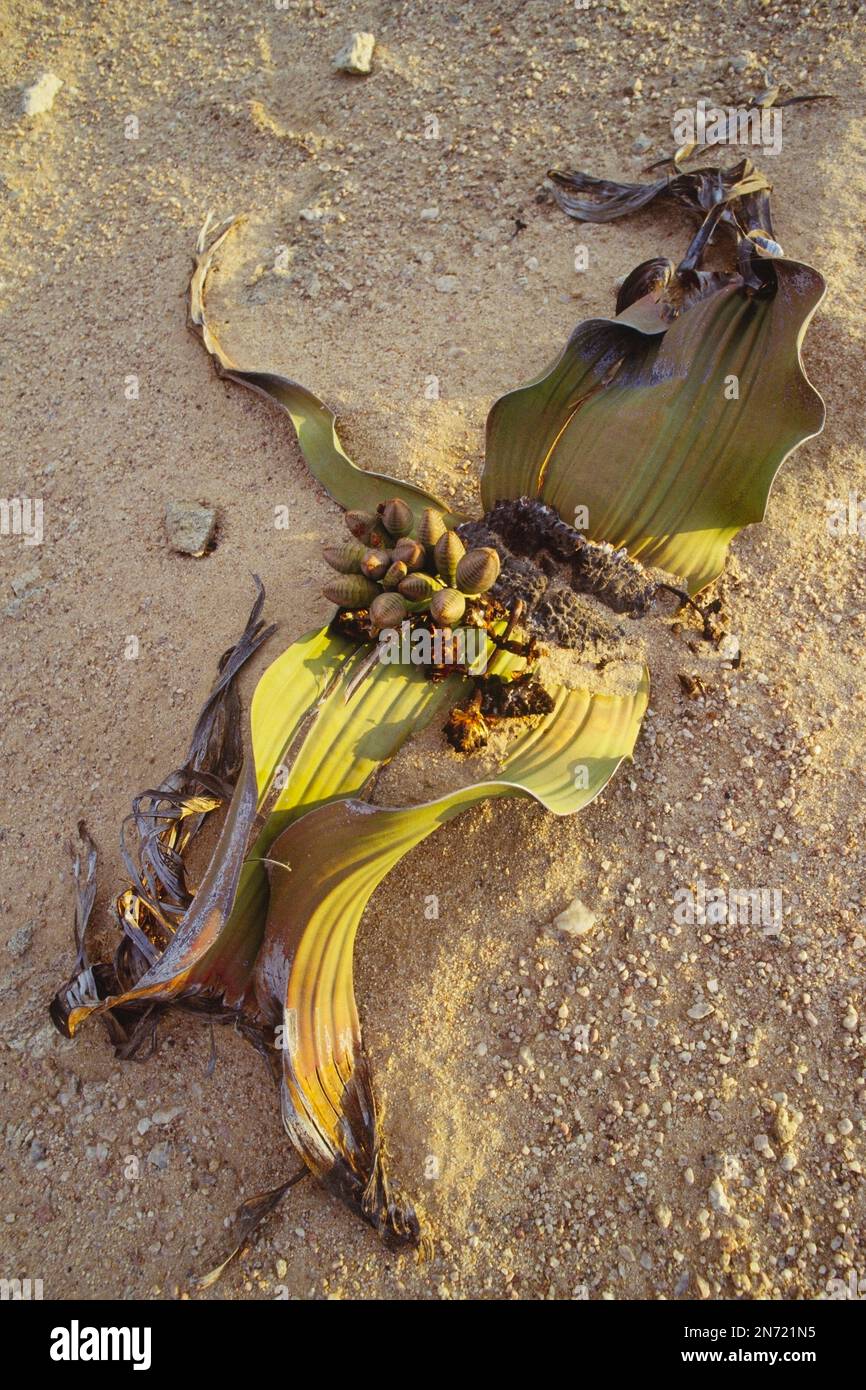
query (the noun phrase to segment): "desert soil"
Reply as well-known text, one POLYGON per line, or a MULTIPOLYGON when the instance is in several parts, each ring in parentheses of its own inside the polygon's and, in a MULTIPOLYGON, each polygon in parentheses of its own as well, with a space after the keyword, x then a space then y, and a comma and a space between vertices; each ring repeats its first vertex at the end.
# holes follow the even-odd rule
MULTIPOLYGON (((610 2, 510 0, 439 7, 406 3, 41 3, 7 0, 2 20, 2 495, 44 499, 44 544, 0 538, 3 592, 2 1039, 2 1276, 42 1278, 46 1298, 814 1298, 865 1274, 863 1181, 866 901, 862 823, 866 734, 866 539, 827 532, 827 504, 862 488, 864 134, 856 4, 610 2), (684 214, 656 209, 608 227, 571 224, 543 190, 551 164, 629 179, 671 147, 671 115, 700 96, 727 103, 760 90, 765 68, 795 91, 830 91, 836 102, 784 109, 782 153, 769 160, 777 233, 787 252, 822 269, 830 289, 804 345, 807 372, 828 403, 828 428, 785 463, 763 524, 738 536, 719 592, 744 656, 738 671, 688 647, 694 630, 656 640, 652 708, 631 764, 584 814, 560 822, 529 803, 503 802, 469 813, 422 846, 374 896, 358 939, 357 988, 397 1182, 418 1202, 435 1244, 431 1260, 388 1254, 370 1231, 310 1180, 296 1189, 220 1285, 203 1296, 190 1283, 229 1249, 226 1225, 243 1197, 276 1184, 295 1167, 266 1071, 240 1036, 218 1029, 212 1076, 208 1028, 180 1015, 163 1023, 160 1054, 146 1065, 117 1063, 98 1024, 67 1043, 47 1023, 47 1001, 71 969, 71 887, 65 844, 82 814, 102 849, 101 915, 124 884, 116 834, 132 794, 177 765, 220 653, 241 629, 259 572, 282 645, 322 621, 320 543, 340 533, 339 512, 308 477, 287 423, 258 399, 220 380, 185 325, 184 294, 196 232, 208 212, 250 216, 221 262, 211 305, 227 347, 240 361, 300 378, 337 408, 347 449, 361 464, 418 481, 475 511, 486 412, 495 397, 541 370, 580 318, 611 311, 617 280, 651 254, 681 255, 690 231, 684 214), (778 936, 751 925, 676 923, 673 895, 695 884, 780 889, 785 912, 778 936), (162 529, 166 504, 191 498, 220 508, 217 549, 199 560, 171 552, 162 529), (356 29, 376 34, 372 74, 351 79, 332 70, 332 57, 356 29), (594 931, 578 941, 550 932, 550 922, 576 896, 597 916, 594 931), (22 115, 22 91, 48 71, 64 83, 44 115, 22 115), (679 673, 699 675, 707 694, 687 699, 679 673), (278 505, 290 507, 291 530, 274 528, 278 505), (587 247, 588 270, 575 272, 575 246, 587 247)), ((427 741, 401 763, 405 787, 420 793, 437 748, 427 741)), ((243 682, 246 697, 269 656, 263 651, 243 682)))

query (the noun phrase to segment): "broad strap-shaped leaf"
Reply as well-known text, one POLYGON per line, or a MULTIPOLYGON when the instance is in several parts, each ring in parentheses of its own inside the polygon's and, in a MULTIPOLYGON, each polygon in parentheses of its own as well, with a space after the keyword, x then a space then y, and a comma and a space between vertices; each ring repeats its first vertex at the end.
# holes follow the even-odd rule
POLYGON ((421 488, 383 474, 359 468, 347 455, 337 434, 335 414, 312 392, 294 380, 238 363, 227 354, 206 314, 206 289, 215 254, 226 238, 244 222, 245 218, 235 218, 209 242, 209 222, 203 227, 198 239, 196 263, 189 287, 190 323, 223 375, 265 397, 287 414, 295 430, 300 448, 311 474, 330 496, 347 510, 375 511, 378 504, 387 498, 402 498, 418 519, 425 508, 436 508, 452 523, 458 519, 451 516, 446 504, 421 488))
POLYGON ((356 651, 357 644, 335 633, 327 626, 304 635, 294 642, 265 670, 254 691, 250 711, 252 749, 260 804, 270 787, 278 768, 282 767, 304 718, 325 693, 356 651))
POLYGON ((79 999, 64 1021, 70 1037, 89 1015, 151 1002, 163 1004, 187 992, 206 990, 221 998, 223 985, 218 975, 201 969, 211 949, 219 940, 224 960, 243 970, 235 956, 244 961, 247 975, 260 942, 263 920, 244 937, 234 936, 228 949, 222 937, 233 914, 245 867, 244 863, 263 797, 280 762, 286 754, 307 713, 324 694, 353 650, 352 644, 324 628, 298 639, 275 660, 261 678, 254 696, 247 753, 214 854, 190 906, 164 950, 131 988, 114 992, 99 1000, 94 992, 79 999))
POLYGON ((666 327, 642 299, 615 320, 592 320, 580 325, 549 372, 497 401, 489 415, 482 495, 486 509, 497 500, 522 496, 539 497, 572 523, 578 506, 589 509, 588 537, 627 549, 630 556, 683 577, 693 595, 721 573, 731 538, 744 526, 763 519, 772 482, 780 465, 799 444, 820 432, 824 418, 823 402, 804 374, 800 351, 806 328, 826 289, 821 275, 802 263, 778 259, 760 265, 768 291, 757 296, 728 283, 684 311, 666 327))
POLYGON ((378 1132, 375 1100, 363 1047, 353 988, 353 952, 356 930, 373 890, 410 849, 465 808, 487 797, 531 796, 559 816, 575 812, 597 796, 623 758, 631 756, 648 700, 647 674, 630 696, 591 695, 584 691, 558 691, 554 711, 518 740, 496 779, 465 787, 433 802, 402 809, 381 808, 355 799, 339 800, 301 817, 273 842, 267 859, 272 888, 265 940, 256 969, 256 990, 262 1015, 273 1029, 282 1029, 283 1061, 282 1108, 287 1132, 314 1173, 382 1233, 410 1243, 418 1240, 418 1224, 411 1207, 390 1194, 378 1132))
MULTIPOLYGON (((273 841, 300 816, 339 797, 360 795, 372 776, 411 735, 424 729, 440 708, 459 699, 466 680, 458 675, 434 684, 419 666, 375 664, 355 691, 351 688, 370 651, 365 646, 346 660, 320 700, 283 785, 260 827, 240 873, 234 903, 218 938, 193 971, 187 985, 217 993, 229 1008, 246 1008, 250 976, 265 928, 269 889, 266 867, 273 841)), ((281 677, 270 679, 270 670, 261 681, 253 701, 254 733, 257 726, 263 751, 262 731, 274 716, 278 722, 284 696, 281 677)), ((268 738, 269 751, 279 740, 268 738)))

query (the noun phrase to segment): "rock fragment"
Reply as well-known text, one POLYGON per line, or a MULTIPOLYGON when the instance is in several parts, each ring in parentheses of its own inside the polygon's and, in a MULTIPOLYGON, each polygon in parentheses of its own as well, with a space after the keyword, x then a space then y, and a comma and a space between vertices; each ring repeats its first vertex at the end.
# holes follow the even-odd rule
POLYGON ((710 1204, 714 1211, 724 1215, 729 1215, 731 1211, 730 1201, 724 1186, 720 1178, 716 1176, 710 1186, 708 1192, 710 1204))
POLYGON ((55 74, 49 71, 42 74, 40 78, 22 93, 22 112, 27 116, 33 117, 47 113, 52 107, 57 94, 63 85, 62 79, 58 78, 55 74))
POLYGON ((584 905, 580 899, 575 898, 564 911, 559 914, 553 921, 552 926, 555 930, 571 937, 582 937, 588 935, 594 928, 597 916, 584 905))
POLYGON ((165 525, 167 538, 173 550, 199 558, 207 553, 213 546, 217 523, 217 509, 196 502, 178 501, 168 503, 165 513, 165 525))
POLYGON ((372 69, 372 59, 376 41, 373 34, 363 31, 358 31, 352 35, 333 60, 333 66, 335 70, 354 75, 368 75, 372 69))

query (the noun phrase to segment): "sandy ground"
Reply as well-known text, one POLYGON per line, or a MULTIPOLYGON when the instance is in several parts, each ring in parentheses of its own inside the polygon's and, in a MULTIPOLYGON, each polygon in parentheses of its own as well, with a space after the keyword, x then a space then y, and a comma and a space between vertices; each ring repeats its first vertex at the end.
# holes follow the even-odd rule
MULTIPOLYGON (((460 5, 267 3, 44 4, 5 0, 2 24, 2 495, 44 498, 45 543, 0 538, 3 593, 2 1038, 2 1276, 42 1278, 46 1297, 176 1297, 227 1248, 226 1223, 244 1196, 279 1182, 293 1167, 269 1081, 251 1049, 228 1030, 217 1031, 218 1068, 208 1077, 209 1030, 179 1016, 164 1024, 160 1057, 147 1065, 117 1064, 97 1026, 67 1044, 46 1024, 47 999, 71 968, 71 894, 64 843, 83 812, 103 852, 102 907, 123 884, 116 833, 131 794, 176 765, 220 652, 241 628, 259 571, 284 643, 321 620, 319 543, 339 530, 338 511, 307 478, 289 430, 263 403, 219 380, 185 326, 183 297, 195 233, 207 210, 250 213, 213 289, 225 345, 246 362, 298 376, 338 408, 348 449, 360 463, 419 480, 473 508, 488 404, 548 361, 579 318, 611 309, 616 280, 650 254, 681 254, 688 230, 678 214, 649 212, 610 227, 576 227, 539 192, 552 163, 628 178, 669 147, 672 111, 702 95, 728 102, 761 88, 763 66, 798 89, 836 92, 838 103, 784 112, 784 150, 772 163, 777 231, 786 251, 820 267, 831 288, 806 342, 807 370, 828 403, 828 428, 783 468, 764 525, 740 535, 720 591, 745 655, 739 672, 713 665, 669 632, 656 644, 651 712, 631 766, 583 816, 559 822, 526 803, 503 803, 468 814, 415 852, 374 897, 359 939, 357 987, 397 1179, 420 1204, 436 1242, 432 1261, 387 1255, 371 1232, 310 1182, 300 1185, 212 1297, 818 1298, 833 1278, 863 1278, 864 1019, 861 993, 866 937, 862 827, 866 594, 863 538, 827 534, 826 502, 865 488, 862 439, 863 109, 854 5, 591 3, 587 10, 545 0, 460 5), (697 882, 782 891, 784 929, 675 923, 674 893, 697 882), (219 546, 201 561, 172 554, 161 531, 167 501, 198 498, 221 508, 219 546), (373 74, 354 80, 332 72, 330 59, 356 28, 378 36, 373 74), (576 947, 545 930, 575 894, 598 915, 596 931, 576 947), (20 93, 47 69, 64 80, 50 113, 23 118, 20 93), (707 698, 686 700, 678 672, 701 675, 707 698), (292 531, 273 528, 276 505, 291 507, 292 531), (427 894, 440 895, 439 921, 424 919, 427 894), (575 245, 588 247, 589 270, 575 274, 575 245)), ((422 748, 402 768, 423 779, 422 748)))

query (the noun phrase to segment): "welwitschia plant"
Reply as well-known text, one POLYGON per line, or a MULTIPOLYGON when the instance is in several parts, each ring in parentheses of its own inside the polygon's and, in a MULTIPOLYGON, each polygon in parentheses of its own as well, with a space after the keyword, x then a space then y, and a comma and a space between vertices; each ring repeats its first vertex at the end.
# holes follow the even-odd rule
MULTIPOLYGON (((323 593, 337 608, 323 628, 296 639, 260 677, 244 727, 234 686, 238 672, 264 639, 260 594, 241 639, 225 656, 183 767, 133 803, 138 852, 124 851, 132 882, 116 905, 120 942, 113 965, 91 963, 85 939, 94 896, 95 851, 85 831, 76 861, 78 958, 73 979, 56 996, 52 1016, 69 1036, 91 1014, 104 1018, 123 1056, 151 1041, 159 1011, 175 1004, 236 1023, 267 1057, 279 1087, 285 1129, 306 1167, 393 1243, 419 1244, 421 1226, 410 1202, 392 1189, 353 987, 354 938, 368 900, 389 871, 426 836, 484 797, 529 796, 555 815, 571 814, 590 803, 634 749, 648 701, 649 673, 639 670, 628 688, 612 694, 571 678, 586 640, 587 604, 636 619, 658 612, 665 600, 699 609, 706 640, 717 638, 709 607, 694 600, 722 571, 730 541, 742 527, 763 517, 774 474, 789 453, 823 426, 823 404, 802 371, 800 344, 825 287, 816 270, 782 256, 770 219, 768 182, 751 164, 684 172, 681 150, 668 175, 649 184, 618 184, 577 173, 552 175, 557 199, 573 217, 605 222, 665 196, 697 212, 700 224, 680 264, 656 256, 634 269, 621 286, 614 316, 581 323, 549 370, 496 402, 489 414, 479 516, 460 519, 424 490, 356 467, 340 445, 334 413, 298 382, 234 361, 207 320, 207 279, 225 239, 239 224, 200 238, 190 293, 191 322, 222 374, 270 399, 289 417, 311 474, 346 511, 347 537, 324 550, 333 574, 323 593), (485 746, 492 728, 516 729, 499 764, 427 803, 395 808, 373 800, 374 776, 407 739, 436 719, 464 759, 485 746), (216 853, 196 890, 188 882, 183 857, 202 819, 224 802, 228 807, 216 853), (701 268, 709 245, 729 254, 722 269, 701 268)), ((240 1240, 296 1179, 244 1207, 240 1240)))

